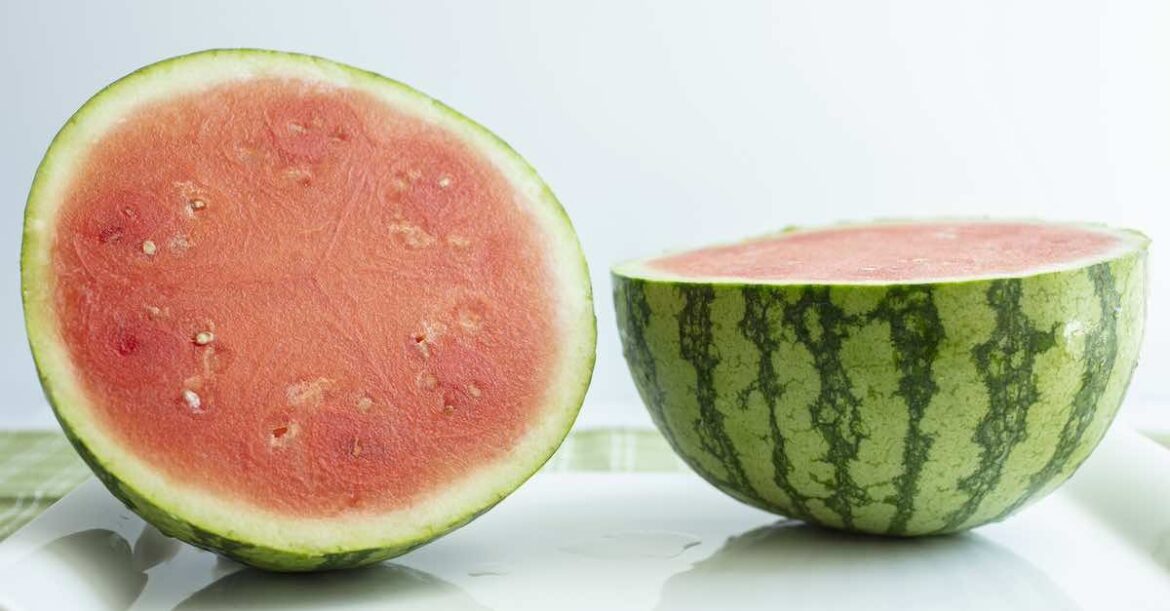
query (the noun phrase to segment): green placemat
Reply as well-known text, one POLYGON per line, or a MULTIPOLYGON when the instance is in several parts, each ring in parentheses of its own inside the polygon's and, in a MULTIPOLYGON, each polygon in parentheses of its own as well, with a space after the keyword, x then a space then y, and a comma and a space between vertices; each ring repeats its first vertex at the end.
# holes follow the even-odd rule
POLYGON ((61 433, 46 431, 22 431, 18 432, 0 432, 0 540, 8 536, 89 477, 90 472, 61 433))
MULTIPOLYGON (((0 431, 0 541, 21 527, 90 476, 90 471, 73 450, 62 434, 54 431, 0 431)), ((683 470, 684 466, 657 431, 636 429, 594 429, 574 432, 544 468, 546 472, 664 472, 683 470)))

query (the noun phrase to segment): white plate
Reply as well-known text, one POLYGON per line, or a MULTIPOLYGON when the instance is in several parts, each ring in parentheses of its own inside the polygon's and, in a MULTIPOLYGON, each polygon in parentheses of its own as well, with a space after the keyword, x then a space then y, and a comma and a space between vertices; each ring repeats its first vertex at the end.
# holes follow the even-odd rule
POLYGON ((228 608, 461 609, 531 610, 570 609, 1030 609, 1170 609, 1170 451, 1118 426, 1079 474, 1058 493, 1005 522, 964 535, 911 540, 852 537, 790 523, 732 501, 690 474, 542 474, 475 523, 393 562, 365 570, 311 575, 276 575, 252 570, 165 538, 120 505, 93 479, 0 545, 0 606, 11 611, 110 609, 228 608))

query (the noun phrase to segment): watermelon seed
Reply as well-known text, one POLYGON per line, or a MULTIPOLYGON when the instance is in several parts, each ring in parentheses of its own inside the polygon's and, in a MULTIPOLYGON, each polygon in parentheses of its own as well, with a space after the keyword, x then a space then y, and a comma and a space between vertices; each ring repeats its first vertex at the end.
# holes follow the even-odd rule
POLYGON ((182 393, 182 397, 187 406, 191 411, 196 412, 202 411, 202 402, 200 396, 192 390, 186 388, 182 393))
POLYGON ((155 306, 146 306, 146 310, 148 315, 151 319, 157 319, 162 317, 163 312, 159 307, 155 306))
POLYGON ((204 199, 196 198, 190 201, 188 205, 191 211, 199 211, 205 209, 207 205, 204 199))
POLYGON ((421 248, 429 246, 435 242, 435 237, 416 225, 405 223, 392 223, 389 228, 392 235, 401 235, 407 246, 413 248, 421 248))
POLYGON ((311 407, 315 407, 319 406, 323 403, 326 391, 334 384, 331 380, 322 377, 311 381, 306 380, 286 387, 286 394, 289 404, 295 406, 301 406, 306 405, 311 407))
POLYGON ((417 384, 422 388, 430 390, 436 388, 438 384, 437 378, 433 375, 428 373, 420 373, 417 379, 417 384))
POLYGON ((312 182, 312 173, 306 169, 296 167, 287 169, 284 173, 287 178, 290 179, 303 186, 309 186, 312 182))
POLYGON ((482 393, 481 389, 474 383, 469 383, 466 387, 468 394, 473 397, 480 397, 482 393))
POLYGON ((194 343, 200 346, 204 346, 210 343, 214 340, 214 334, 209 331, 201 331, 195 335, 194 339, 194 343))
POLYGON ((141 248, 143 253, 149 256, 153 256, 157 251, 157 247, 155 243, 151 240, 146 240, 142 243, 141 248))
POLYGON ((272 429, 269 444, 273 447, 281 447, 285 445, 299 433, 299 426, 296 422, 291 422, 286 425, 279 426, 272 429))
POLYGON ((442 409, 444 415, 449 415, 453 414, 454 410, 454 406, 450 404, 445 404, 442 409))
POLYGON ((425 358, 429 356, 429 348, 426 342, 426 336, 420 333, 415 333, 412 338, 415 342, 416 346, 425 358))
POLYGON ((482 318, 474 312, 467 310, 461 310, 458 315, 458 321, 461 328, 465 331, 473 334, 479 332, 482 327, 482 318))
POLYGON ((447 241, 449 245, 458 248, 464 248, 468 246, 470 242, 467 238, 457 234, 452 234, 447 237, 447 241))
POLYGON ((369 397, 364 395, 357 399, 356 405, 359 410, 364 412, 369 410, 373 404, 373 400, 369 397))
POLYGON ((452 181, 450 177, 446 176, 442 176, 438 182, 438 187, 445 189, 451 185, 452 181))
POLYGON ((308 130, 303 124, 295 122, 290 122, 287 126, 288 130, 293 133, 300 134, 304 133, 308 130))
POLYGON ((352 445, 351 451, 351 455, 356 458, 362 453, 362 447, 359 439, 354 439, 352 445))
POLYGON ((430 357, 430 345, 434 344, 441 334, 446 330, 446 326, 441 323, 434 323, 423 321, 423 332, 415 333, 412 337, 416 346, 420 351, 424 357, 430 357))
POLYGON ((102 229, 99 233, 98 238, 99 242, 103 244, 110 243, 115 243, 120 242, 124 234, 124 228, 119 226, 109 226, 102 229))
POLYGON ((175 250, 181 252, 188 250, 191 244, 187 236, 180 234, 171 238, 169 242, 170 247, 175 250))

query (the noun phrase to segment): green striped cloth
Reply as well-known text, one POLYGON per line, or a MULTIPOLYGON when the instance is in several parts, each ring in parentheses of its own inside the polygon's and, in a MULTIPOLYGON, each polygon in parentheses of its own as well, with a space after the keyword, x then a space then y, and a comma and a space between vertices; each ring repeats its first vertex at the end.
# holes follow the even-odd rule
POLYGON ((87 478, 91 474, 61 433, 46 431, 22 431, 18 432, 0 432, 0 539, 7 537, 87 478))
MULTIPOLYGON (((76 454, 61 433, 53 431, 0 431, 0 541, 14 532, 90 476, 89 470, 76 454)), ((657 431, 634 429, 593 429, 574 432, 544 468, 545 472, 620 472, 675 471, 683 469, 683 464, 670 450, 666 442, 657 431)))

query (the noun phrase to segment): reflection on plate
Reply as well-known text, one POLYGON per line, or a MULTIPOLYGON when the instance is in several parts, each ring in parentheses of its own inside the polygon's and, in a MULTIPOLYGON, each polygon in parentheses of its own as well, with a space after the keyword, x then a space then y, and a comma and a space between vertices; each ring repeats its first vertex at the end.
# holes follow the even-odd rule
POLYGON ((487 610, 462 590, 425 572, 394 564, 382 564, 355 570, 302 574, 275 574, 248 568, 223 577, 188 598, 177 606, 176 610, 238 609, 321 609, 342 601, 348 606, 374 605, 387 610, 404 610, 409 609, 462 611, 487 610))
POLYGON ((730 599, 741 609, 811 608, 826 605, 826 593, 832 593, 831 606, 844 609, 1012 609, 1059 610, 1079 608, 1043 573, 1004 548, 974 534, 908 539, 894 539, 841 533, 790 522, 780 522, 730 538, 721 549, 689 570, 671 577, 664 586, 659 611, 718 609, 730 599))

